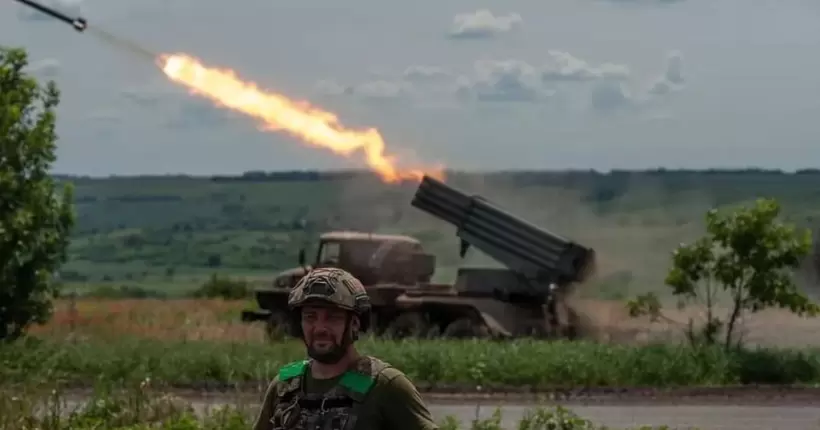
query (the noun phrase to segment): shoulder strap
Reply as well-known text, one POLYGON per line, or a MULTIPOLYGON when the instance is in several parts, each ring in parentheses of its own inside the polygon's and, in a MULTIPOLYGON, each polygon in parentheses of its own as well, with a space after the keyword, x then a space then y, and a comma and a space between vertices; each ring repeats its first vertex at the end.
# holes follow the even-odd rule
POLYGON ((384 370, 393 366, 374 357, 366 356, 361 358, 354 368, 345 373, 340 380, 339 386, 352 398, 357 402, 353 407, 343 430, 352 430, 355 426, 364 401, 368 394, 375 384, 380 373, 384 370))
POLYGON ((375 384, 378 376, 382 371, 391 365, 375 358, 367 356, 361 358, 354 368, 345 373, 340 380, 339 385, 346 390, 351 397, 360 402, 363 400, 375 384))
MULTIPOLYGON (((373 357, 366 356, 361 358, 354 368, 344 373, 339 381, 339 385, 355 400, 359 402, 363 401, 366 396, 375 384, 378 376, 383 370, 392 366, 388 363, 373 357)), ((307 359, 290 363, 280 368, 278 375, 279 382, 278 393, 280 398, 291 392, 298 391, 301 387, 301 383, 309 362, 307 359)))
POLYGON ((278 393, 279 398, 283 398, 290 393, 299 390, 301 387, 301 381, 308 364, 308 360, 303 360, 290 363, 280 368, 278 375, 279 382, 278 393))
POLYGON ((308 362, 307 360, 302 360, 300 361, 292 362, 281 367, 278 373, 280 381, 286 381, 296 377, 302 376, 307 368, 308 362))
POLYGON ((366 375, 353 371, 347 371, 342 377, 339 382, 340 385, 352 392, 363 396, 368 393, 375 383, 376 379, 370 375, 366 375))

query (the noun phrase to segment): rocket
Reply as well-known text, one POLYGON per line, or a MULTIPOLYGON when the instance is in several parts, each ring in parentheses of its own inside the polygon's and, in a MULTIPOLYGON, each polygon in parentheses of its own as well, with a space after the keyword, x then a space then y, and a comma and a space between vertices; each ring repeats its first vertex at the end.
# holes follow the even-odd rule
POLYGON ((72 26, 77 32, 83 32, 87 27, 87 23, 85 19, 81 17, 72 18, 54 9, 35 2, 31 0, 16 0, 16 1, 33 8, 54 18, 64 22, 72 26))
MULTIPOLYGON (((130 40, 118 36, 95 26, 90 29, 89 33, 100 38, 104 41, 122 49, 125 49, 144 58, 146 58, 155 63, 158 56, 149 50, 130 40)), ((86 32, 88 25, 86 20, 81 17, 77 17, 73 18, 51 7, 41 4, 34 0, 15 0, 51 17, 70 25, 78 32, 86 32)))

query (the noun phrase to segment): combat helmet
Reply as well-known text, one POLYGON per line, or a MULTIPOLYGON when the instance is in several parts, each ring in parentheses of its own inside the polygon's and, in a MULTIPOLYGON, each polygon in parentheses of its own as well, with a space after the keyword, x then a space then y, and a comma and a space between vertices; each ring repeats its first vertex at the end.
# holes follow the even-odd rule
POLYGON ((352 274, 342 269, 329 267, 315 269, 304 275, 289 293, 288 304, 293 320, 291 325, 296 336, 301 338, 300 307, 311 304, 325 304, 352 312, 357 315, 360 321, 360 330, 363 332, 368 330, 370 322, 371 303, 363 284, 352 274))

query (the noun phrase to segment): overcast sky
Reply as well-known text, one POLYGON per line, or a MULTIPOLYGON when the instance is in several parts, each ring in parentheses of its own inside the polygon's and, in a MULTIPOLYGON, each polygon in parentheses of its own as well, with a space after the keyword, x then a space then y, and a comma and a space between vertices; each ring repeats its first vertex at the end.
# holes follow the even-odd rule
MULTIPOLYGON (((418 159, 466 169, 524 168, 531 169, 761 166, 788 169, 819 166, 820 150, 820 2, 816 0, 571 0, 404 2, 377 0, 324 1, 312 0, 88 0, 58 3, 64 11, 83 14, 90 23, 137 41, 157 52, 186 52, 210 65, 234 69, 243 78, 334 112, 350 127, 377 127, 386 138, 391 153, 413 152, 418 159)), ((236 173, 249 170, 305 169, 363 165, 357 157, 348 162, 326 150, 309 147, 287 136, 262 131, 252 120, 224 111, 168 82, 153 64, 7 1, 0 2, 0 44, 27 47, 35 74, 56 80, 63 93, 59 116, 58 172, 95 175, 153 173, 236 173)))

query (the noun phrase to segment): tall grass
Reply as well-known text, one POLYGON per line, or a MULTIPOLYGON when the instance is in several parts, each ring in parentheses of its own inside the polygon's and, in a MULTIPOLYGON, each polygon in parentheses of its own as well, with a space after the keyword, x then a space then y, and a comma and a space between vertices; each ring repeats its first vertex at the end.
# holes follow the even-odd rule
MULTIPOLYGON (((366 339, 359 344, 361 351, 384 359, 403 371, 422 386, 438 385, 505 387, 526 385, 537 388, 560 387, 642 386, 665 387, 695 385, 762 384, 820 383, 820 352, 758 349, 727 352, 718 348, 693 349, 683 346, 657 344, 638 347, 580 342, 555 342, 520 340, 509 342, 456 341, 390 341, 366 339)), ((298 340, 276 344, 199 341, 172 341, 127 337, 116 340, 79 339, 75 340, 29 339, 0 348, 0 383, 32 381, 61 381, 85 386, 107 381, 137 381, 147 378, 170 385, 204 387, 208 384, 263 383, 273 377, 283 364, 305 357, 304 346, 298 340)))
MULTIPOLYGON (((239 310, 253 304, 241 301, 189 300, 80 300, 75 303, 59 301, 54 317, 47 325, 33 328, 30 338, 14 344, 0 346, 0 384, 34 381, 54 381, 86 386, 101 382, 142 381, 145 377, 168 385, 201 387, 238 384, 265 385, 283 364, 305 357, 304 345, 296 339, 274 344, 265 340, 262 326, 239 323, 239 310)), ((473 388, 478 385, 497 389, 526 386, 533 388, 639 386, 665 387, 694 385, 775 384, 820 383, 820 352, 812 350, 788 350, 766 349, 727 351, 716 348, 695 349, 677 344, 621 345, 606 343, 520 340, 499 342, 473 341, 410 341, 396 342, 367 338, 357 343, 361 352, 382 358, 406 373, 421 386, 427 388, 473 388)))

